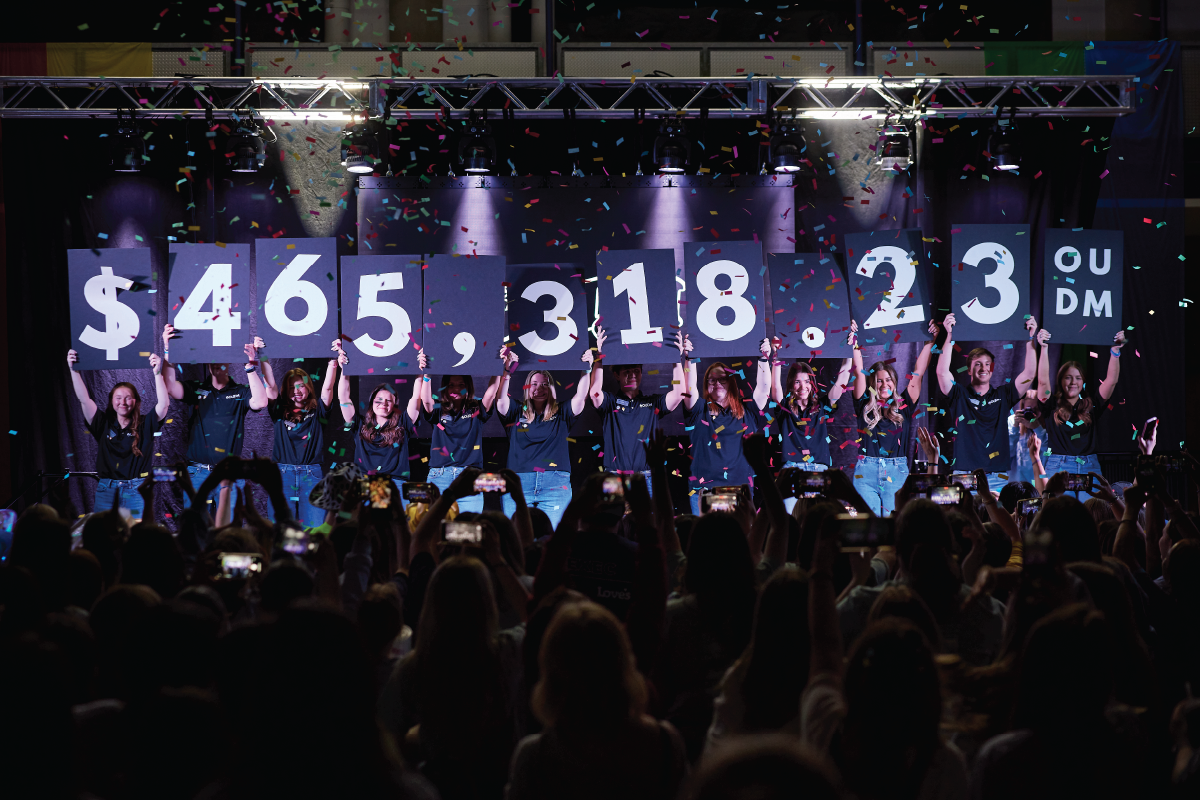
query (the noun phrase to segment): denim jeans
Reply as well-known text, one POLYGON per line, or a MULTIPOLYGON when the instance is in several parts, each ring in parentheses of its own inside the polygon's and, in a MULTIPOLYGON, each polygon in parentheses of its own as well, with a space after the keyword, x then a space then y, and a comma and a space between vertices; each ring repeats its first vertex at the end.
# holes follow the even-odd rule
MULTIPOLYGON (((193 489, 197 491, 212 471, 213 466, 208 464, 190 463, 187 468, 193 489)), ((219 485, 205 498, 197 498, 198 501, 203 501, 208 504, 207 512, 211 517, 215 517, 219 498, 220 487, 219 485)), ((235 482, 237 487, 244 495, 245 489, 245 479, 240 479, 235 482)), ((189 498, 184 496, 184 507, 188 508, 191 504, 189 498)), ((237 498, 231 494, 230 499, 231 512, 232 506, 237 498)))
MULTIPOLYGON (((998 494, 1011 479, 1016 480, 1010 476, 1007 478, 1001 476, 1008 473, 990 472, 986 472, 985 475, 987 479, 989 488, 991 491, 998 494)), ((963 471, 956 471, 951 474, 956 475, 969 474, 963 471)))
POLYGON ((120 495, 120 507, 128 508, 132 519, 142 519, 144 511, 144 500, 136 489, 142 484, 142 480, 122 480, 102 478, 98 480, 93 511, 98 512, 111 511, 115 496, 120 495))
POLYGON ((862 457, 856 465, 853 480, 854 487, 874 513, 878 515, 889 515, 895 512, 895 494, 910 474, 906 458, 862 457))
MULTIPOLYGON (((782 468, 794 468, 802 471, 811 472, 823 472, 829 469, 827 465, 813 461, 803 462, 799 462, 789 461, 784 464, 782 468)), ((797 501, 796 497, 785 497, 784 502, 787 513, 791 513, 797 501)))
MULTIPOLYGON (((454 480, 464 471, 465 467, 447 466, 449 467, 430 468, 428 475, 428 482, 434 484, 443 495, 454 480)), ((460 513, 469 512, 480 513, 483 509, 483 500, 482 495, 474 495, 460 498, 457 502, 460 513)))
POLYGON ((283 492, 294 518, 305 528, 317 527, 324 522, 325 511, 312 505, 309 499, 311 491, 323 477, 323 471, 321 465, 297 465, 279 464, 283 483, 283 492))
MULTIPOLYGON (((518 473, 527 505, 532 508, 540 508, 550 519, 552 526, 556 528, 559 523, 572 496, 571 475, 565 471, 543 471, 545 472, 518 473)), ((517 508, 515 503, 507 493, 503 499, 503 507, 505 515, 511 518, 517 508)))
MULTIPOLYGON (((1092 472, 1102 474, 1098 456, 1093 454, 1088 456, 1054 455, 1046 456, 1043 462, 1046 480, 1058 472, 1064 472, 1077 475, 1092 472)), ((1090 496, 1083 492, 1066 492, 1065 494, 1075 497, 1081 501, 1086 501, 1090 496)))

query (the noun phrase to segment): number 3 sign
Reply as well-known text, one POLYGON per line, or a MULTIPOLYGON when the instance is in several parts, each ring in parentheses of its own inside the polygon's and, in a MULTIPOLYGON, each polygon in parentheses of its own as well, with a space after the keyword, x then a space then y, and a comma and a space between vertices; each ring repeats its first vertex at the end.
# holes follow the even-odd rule
POLYGON ((268 344, 270 355, 274 357, 323 357, 328 355, 329 344, 337 333, 337 284, 338 264, 335 238, 287 239, 256 239, 255 262, 260 311, 257 332, 268 344))
POLYGON ((520 369, 582 369, 581 354, 588 345, 585 297, 579 267, 575 264, 508 266, 508 342, 518 356, 520 369))
POLYGON ((684 244, 686 272, 688 334, 694 346, 693 357, 729 357, 750 355, 758 351, 758 343, 766 336, 765 315, 758 313, 758 308, 764 308, 763 281, 764 266, 761 243, 756 242, 694 242, 684 244))
POLYGON ((966 224, 952 226, 952 310, 956 317, 955 338, 960 341, 1021 340, 1027 337, 1024 326, 1029 303, 1030 268, 1029 249, 1030 227, 1026 225, 979 225, 966 224))

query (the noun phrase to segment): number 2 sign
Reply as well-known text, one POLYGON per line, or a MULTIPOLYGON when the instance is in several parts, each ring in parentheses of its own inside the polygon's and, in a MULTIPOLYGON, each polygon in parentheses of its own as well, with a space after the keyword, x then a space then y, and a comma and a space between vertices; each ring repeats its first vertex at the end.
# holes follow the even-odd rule
POLYGON ((336 240, 332 238, 308 239, 257 239, 255 249, 255 263, 260 309, 257 332, 268 344, 270 355, 274 357, 325 357, 328 353, 329 344, 337 333, 337 277, 338 270, 336 240))
POLYGON ((765 307, 763 287, 764 264, 761 244, 757 242, 694 242, 684 244, 685 257, 688 333, 694 347, 693 355, 697 357, 724 357, 747 356, 757 352, 759 341, 766 336, 765 315, 757 310, 765 307))
POLYGON ((929 295, 926 280, 927 273, 921 261, 922 256, 920 231, 915 229, 850 234, 846 236, 850 297, 854 318, 859 321, 859 341, 861 346, 881 346, 889 343, 909 341, 924 341, 927 336, 929 295))
POLYGON ((249 244, 228 243, 222 247, 212 244, 170 243, 169 248, 169 320, 179 333, 170 346, 170 360, 175 363, 225 363, 244 360, 243 345, 250 341, 248 320, 249 302, 249 244))
POLYGON ((1005 340, 1022 340, 1028 336, 1023 329, 1029 303, 1030 267, 1029 250, 1030 226, 1021 224, 1011 225, 985 224, 952 225, 952 310, 956 317, 955 338, 961 341, 1005 340))

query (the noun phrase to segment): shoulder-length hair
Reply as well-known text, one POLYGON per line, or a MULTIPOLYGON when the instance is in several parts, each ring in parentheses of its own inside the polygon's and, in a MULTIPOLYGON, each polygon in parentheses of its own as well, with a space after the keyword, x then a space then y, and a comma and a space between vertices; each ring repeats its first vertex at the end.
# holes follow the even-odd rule
POLYGON ((556 391, 554 379, 550 372, 546 370, 538 370, 529 372, 526 378, 523 389, 523 396, 524 400, 522 409, 523 415, 527 422, 534 422, 535 416, 531 401, 531 388, 532 378, 536 375, 542 375, 550 389, 550 397, 547 401, 541 418, 545 421, 553 420, 558 411, 558 403, 556 397, 556 391))
POLYGON ((128 382, 118 382, 110 391, 108 400, 109 408, 115 419, 116 413, 113 404, 113 398, 117 389, 124 388, 130 391, 135 402, 130 420, 130 429, 133 433, 132 452, 137 457, 143 457, 140 445, 142 417, 141 406, 141 398, 136 386, 128 382))
POLYGON ((531 703, 535 715, 546 727, 569 733, 613 732, 641 716, 646 707, 647 691, 644 679, 637 669, 629 639, 623 626, 611 612, 594 602, 567 603, 556 612, 544 636, 539 655, 540 680, 534 688, 531 703))
POLYGON ((725 373, 725 380, 728 381, 727 396, 730 410, 735 418, 741 420, 744 416, 744 406, 733 370, 727 365, 722 362, 715 362, 707 368, 703 377, 703 386, 701 390, 703 398, 710 413, 716 414, 720 412, 720 407, 710 395, 708 389, 708 383, 709 375, 717 368, 723 369, 725 373))
POLYGON ((1074 368, 1080 373, 1081 379, 1085 373, 1083 365, 1075 361, 1067 361, 1060 366, 1056 373, 1054 398, 1056 406, 1052 416, 1056 424, 1064 424, 1068 422, 1073 413, 1078 413, 1079 420, 1085 424, 1091 424, 1091 416, 1090 411, 1092 404, 1091 398, 1081 394, 1075 406, 1070 405, 1062 388, 1062 382, 1067 370, 1074 368))
POLYGON ((377 446, 381 443, 389 445, 394 445, 404 439, 405 435, 401 415, 407 413, 393 390, 386 384, 380 384, 372 391, 364 413, 364 423, 360 427, 360 435, 363 440, 377 446), (382 391, 386 391, 392 394, 396 398, 392 413, 389 417, 381 419, 376 417, 373 407, 374 398, 382 391))
POLYGON ((444 409, 451 401, 448 395, 448 388, 450 380, 455 377, 461 378, 464 384, 465 396, 462 402, 463 407, 473 403, 475 392, 472 376, 466 375, 457 376, 453 375, 442 375, 439 390, 439 401, 444 409))
POLYGON ((789 368, 785 382, 784 407, 794 414, 812 415, 817 413, 820 407, 818 397, 818 391, 815 371, 809 363, 796 359, 789 368), (808 375, 812 388, 806 406, 801 409, 798 404, 798 399, 794 391, 795 379, 798 374, 808 375))
POLYGON ((306 412, 317 410, 317 397, 315 393, 311 376, 304 370, 300 368, 293 368, 285 373, 279 384, 279 393, 276 402, 281 413, 286 419, 295 422, 299 422, 306 412), (308 396, 299 409, 292 405, 291 394, 291 386, 297 381, 302 382, 308 392, 308 396))
POLYGON ((903 418, 897 409, 900 390, 897 373, 892 365, 882 361, 878 361, 871 365, 867 380, 868 384, 868 400, 864 408, 863 417, 869 429, 873 430, 885 417, 896 425, 902 424, 903 418), (876 385, 881 371, 888 371, 893 381, 893 389, 891 401, 883 403, 879 401, 876 385))

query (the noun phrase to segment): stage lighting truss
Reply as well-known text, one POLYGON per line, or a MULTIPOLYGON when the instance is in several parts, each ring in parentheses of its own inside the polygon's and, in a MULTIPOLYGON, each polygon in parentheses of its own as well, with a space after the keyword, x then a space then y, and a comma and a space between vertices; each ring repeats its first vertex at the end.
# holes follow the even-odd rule
POLYGON ((889 119, 902 122, 934 117, 962 119, 994 117, 998 109, 1014 109, 1017 117, 1055 116, 1116 117, 1135 111, 1133 76, 985 76, 797 78, 755 76, 748 78, 518 78, 366 79, 362 80, 259 78, 110 78, 0 77, 0 118, 116 116, 121 109, 137 109, 138 116, 155 119, 212 116, 225 120, 249 107, 270 122, 281 120, 344 124, 355 114, 406 119, 468 119, 473 111, 505 109, 510 116, 527 119, 561 118, 567 108, 578 118, 691 117, 765 118, 781 114, 793 119, 889 119))

